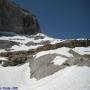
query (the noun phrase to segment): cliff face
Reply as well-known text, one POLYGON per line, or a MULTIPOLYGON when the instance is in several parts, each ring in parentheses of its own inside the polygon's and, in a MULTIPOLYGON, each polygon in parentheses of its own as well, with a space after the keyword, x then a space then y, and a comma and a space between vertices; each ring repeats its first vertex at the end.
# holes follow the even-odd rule
POLYGON ((36 16, 32 15, 32 13, 27 10, 24 9, 20 7, 13 2, 12 2, 9 0, 0 0, 0 31, 14 32, 20 34, 35 34, 41 32, 40 29, 39 23, 38 22, 36 18, 36 16))

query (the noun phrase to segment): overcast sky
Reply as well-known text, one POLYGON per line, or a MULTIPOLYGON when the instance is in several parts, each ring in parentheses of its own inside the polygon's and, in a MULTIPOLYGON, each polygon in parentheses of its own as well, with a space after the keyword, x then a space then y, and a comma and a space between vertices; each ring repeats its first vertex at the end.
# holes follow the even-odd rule
POLYGON ((23 7, 31 11, 32 11, 32 13, 36 15, 40 24, 42 31, 47 34, 54 37, 59 38, 82 38, 82 37, 86 38, 90 38, 90 0, 17 0, 15 1, 23 7))

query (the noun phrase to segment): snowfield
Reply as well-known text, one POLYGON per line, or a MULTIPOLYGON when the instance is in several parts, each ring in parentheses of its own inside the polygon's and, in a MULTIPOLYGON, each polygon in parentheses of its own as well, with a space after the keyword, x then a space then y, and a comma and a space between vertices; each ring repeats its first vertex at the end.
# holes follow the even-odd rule
MULTIPOLYGON (((89 63, 89 58, 88 57, 90 54, 90 46, 88 47, 77 47, 73 48, 63 47, 51 50, 43 51, 41 51, 32 56, 34 57, 29 59, 30 61, 27 60, 27 62, 21 65, 4 67, 1 65, 3 64, 1 61, 8 61, 7 57, 0 57, 0 87, 10 87, 10 88, 14 87, 18 87, 19 88, 14 90, 90 90, 90 69, 89 64, 87 66, 87 62, 89 63), (71 64, 73 63, 72 61, 69 65, 66 61, 70 59, 71 60, 76 60, 76 63, 78 59, 80 64, 83 60, 83 64, 77 65, 77 64, 71 64), (35 74, 38 76, 40 73, 40 76, 47 76, 39 79, 35 78, 35 74), (82 60, 82 55, 86 55, 87 53, 87 57, 83 59, 82 60), (43 73, 46 75, 41 75, 43 73), (51 69, 51 72, 47 72, 50 71, 51 69), (64 67, 63 65, 64 63, 64 67), (32 75, 33 77, 31 77, 32 75), (86 65, 83 65, 84 64, 86 65), (40 69, 41 68, 43 69, 40 69), (54 70, 56 71, 53 71, 54 70)), ((18 45, 14 45, 10 48, 10 51, 20 51, 25 50, 27 51, 31 49, 35 49, 41 46, 43 46, 44 45, 40 43, 42 42, 49 41, 50 44, 53 44, 65 41, 66 40, 59 39, 55 39, 47 36, 41 33, 38 34, 29 36, 21 36, 17 35, 12 37, 7 36, 9 37, 4 36, 0 37, 0 40, 5 40, 18 42, 20 44, 18 45), (28 43, 30 43, 30 45, 25 45, 28 43)), ((2 49, 1 47, 0 52, 9 52, 5 50, 7 49, 2 49)))
POLYGON ((35 86, 30 90, 90 90, 90 77, 89 79, 90 72, 90 68, 86 67, 81 67, 74 66, 70 67, 67 67, 67 68, 56 73, 51 76, 48 77, 40 81, 37 81, 39 82, 35 85, 37 86, 35 86))
MULTIPOLYGON (((9 67, 0 67, 0 87, 18 87, 19 89, 20 90, 28 90, 25 88, 29 87, 30 89, 30 84, 33 84, 33 80, 34 79, 30 80, 30 72, 29 63, 27 63, 21 66, 9 67)), ((34 81, 36 81, 35 78, 34 81)))
POLYGON ((82 55, 87 54, 89 55, 90 53, 90 46, 88 47, 75 47, 73 50, 78 53, 82 55))
POLYGON ((10 67, 0 67, 0 86, 3 87, 18 87, 18 90, 90 90, 90 68, 88 67, 80 67, 76 66, 68 67, 52 75, 40 80, 37 80, 33 78, 34 79, 30 79, 30 72, 29 63, 27 63, 25 64, 20 66, 10 67))

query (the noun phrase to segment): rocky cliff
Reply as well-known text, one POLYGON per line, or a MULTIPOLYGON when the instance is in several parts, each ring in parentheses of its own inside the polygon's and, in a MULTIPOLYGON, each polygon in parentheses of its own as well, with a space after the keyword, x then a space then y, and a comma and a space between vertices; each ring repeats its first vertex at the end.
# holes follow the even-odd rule
POLYGON ((10 32, 14 32, 20 34, 35 34, 39 32, 41 32, 40 29, 40 28, 39 24, 35 15, 34 15, 30 12, 29 11, 22 8, 14 2, 13 2, 10 0, 0 0, 0 31, 10 32))

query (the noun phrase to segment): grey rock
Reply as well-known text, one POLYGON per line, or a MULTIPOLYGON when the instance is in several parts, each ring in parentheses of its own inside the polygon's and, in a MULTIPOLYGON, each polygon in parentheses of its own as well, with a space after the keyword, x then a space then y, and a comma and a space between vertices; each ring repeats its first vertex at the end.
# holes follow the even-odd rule
POLYGON ((11 2, 11 0, 0 0, 0 31, 14 32, 20 34, 35 34, 41 32, 39 24, 35 15, 34 15, 30 12, 29 11, 22 8, 14 2, 11 2))
POLYGON ((14 45, 19 45, 19 43, 12 41, 4 40, 0 40, 0 49, 6 49, 10 48, 14 45))
POLYGON ((37 79, 40 79, 53 74, 63 68, 64 68, 65 65, 61 66, 57 65, 54 65, 52 62, 56 56, 59 56, 66 57, 58 54, 48 54, 43 56, 42 56, 36 59, 34 58, 28 58, 28 62, 30 63, 30 67, 31 77, 32 79, 33 77, 37 79))
POLYGON ((80 66, 86 66, 90 67, 90 56, 89 58, 90 54, 89 56, 84 56, 80 55, 77 53, 71 50, 70 53, 74 56, 72 57, 67 57, 63 55, 57 54, 50 54, 44 55, 36 59, 34 58, 36 57, 28 58, 28 62, 30 63, 30 71, 31 75, 30 78, 34 78, 33 77, 39 80, 40 79, 44 78, 55 73, 56 72, 57 72, 67 67, 70 67, 75 65, 80 66), (60 56, 68 59, 63 63, 60 65, 56 65, 53 63, 52 62, 56 56, 60 56))

